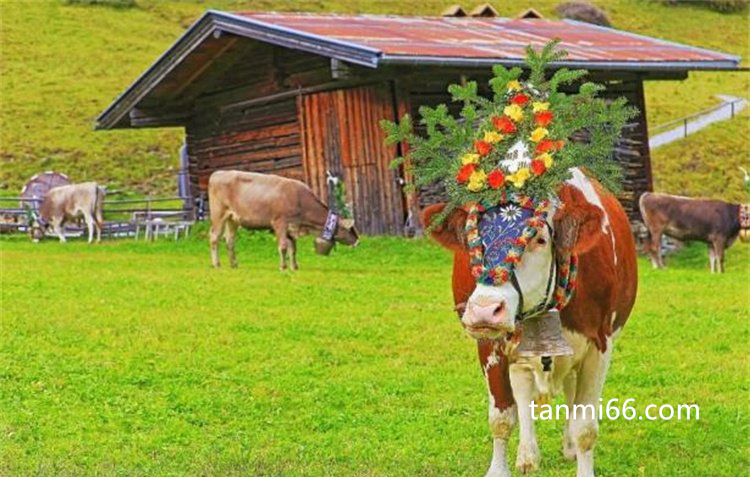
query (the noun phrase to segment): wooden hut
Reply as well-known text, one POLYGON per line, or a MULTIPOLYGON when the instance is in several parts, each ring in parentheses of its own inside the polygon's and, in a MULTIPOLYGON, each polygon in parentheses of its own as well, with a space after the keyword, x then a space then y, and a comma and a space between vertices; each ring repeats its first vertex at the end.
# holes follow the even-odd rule
MULTIPOLYGON (((447 84, 474 79, 485 85, 493 64, 521 65, 526 43, 539 47, 552 38, 560 38, 570 57, 555 66, 590 69, 593 79, 607 84, 609 95, 624 96, 644 113, 628 129, 615 154, 625 168, 625 190, 620 198, 632 217, 637 217, 637 196, 652 187, 643 87, 643 80, 683 80, 691 70, 737 70, 738 57, 578 22, 532 19, 425 17, 259 13, 206 12, 97 118, 96 129, 184 126, 193 192, 199 195, 213 170, 228 168, 274 173, 304 180, 324 202, 327 198, 326 171, 343 176, 359 227, 368 234, 401 234, 408 215, 418 207, 417 198, 402 194, 403 177, 388 166, 399 150, 384 145, 379 119, 396 119, 408 111, 416 116, 419 106, 448 102, 447 84)), ((419 201, 430 201, 435 197, 426 190, 419 201)))

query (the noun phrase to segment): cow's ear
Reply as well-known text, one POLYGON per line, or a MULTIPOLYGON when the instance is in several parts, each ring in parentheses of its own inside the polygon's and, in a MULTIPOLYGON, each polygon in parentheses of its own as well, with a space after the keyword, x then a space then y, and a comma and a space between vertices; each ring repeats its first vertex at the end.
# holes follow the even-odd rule
POLYGON ((594 246, 600 237, 603 217, 603 211, 598 207, 587 202, 578 202, 573 206, 567 204, 558 209, 553 219, 555 231, 555 244, 557 252, 561 254, 583 254, 594 246))
MULTIPOLYGON (((467 250, 466 240, 464 231, 467 217, 467 212, 460 208, 455 209, 437 225, 432 229, 431 234, 432 238, 446 248, 453 251, 459 252, 463 252, 467 250)), ((445 207, 444 203, 429 205, 420 213, 422 223, 425 228, 429 228, 432 223, 443 211, 445 207)))

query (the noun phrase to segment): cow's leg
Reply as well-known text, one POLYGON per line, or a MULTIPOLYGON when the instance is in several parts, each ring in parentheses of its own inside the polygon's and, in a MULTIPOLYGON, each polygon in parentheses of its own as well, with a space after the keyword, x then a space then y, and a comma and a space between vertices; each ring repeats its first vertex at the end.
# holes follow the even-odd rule
POLYGON ((724 263, 725 245, 724 240, 720 238, 721 239, 714 240, 713 246, 714 250, 715 264, 716 264, 715 268, 717 273, 724 273, 724 263))
POLYGON ((716 269, 716 260, 717 258, 714 243, 710 242, 708 245, 709 262, 710 268, 710 273, 714 273, 716 269))
POLYGON ((222 216, 214 216, 213 212, 212 210, 211 227, 209 235, 210 248, 211 252, 212 266, 216 268, 220 267, 220 264, 218 248, 218 242, 221 236, 226 217, 222 216))
POLYGON ((296 250, 297 252, 296 243, 296 239, 290 235, 287 235, 288 241, 288 256, 291 270, 295 271, 298 270, 298 265, 296 257, 296 250))
POLYGON ((610 360, 613 344, 611 339, 607 341, 607 349, 603 354, 595 346, 590 346, 580 366, 577 377, 575 403, 570 411, 569 435, 576 449, 577 471, 577 477, 594 477, 594 449, 598 435, 598 423, 596 412, 600 403, 600 399, 610 360))
POLYGON ((662 230, 655 230, 650 232, 650 237, 648 249, 651 259, 653 269, 663 268, 664 266, 661 251, 662 230))
POLYGON ((478 343, 479 357, 488 389, 489 401, 489 410, 488 421, 493 440, 493 450, 492 461, 485 477, 507 477, 511 475, 507 460, 507 443, 517 419, 517 411, 514 403, 512 390, 510 382, 507 358, 502 353, 497 342, 483 340, 478 343))
POLYGON ((94 233, 94 220, 91 214, 89 213, 84 213, 83 216, 87 227, 88 233, 88 242, 90 245, 93 241, 94 233))
MULTIPOLYGON (((576 391, 576 372, 570 372, 563 382, 563 386, 566 400, 566 405, 569 411, 571 412, 575 403, 576 391)), ((576 448, 570 434, 571 420, 569 417, 566 422, 563 440, 563 454, 565 458, 572 461, 576 459, 576 448)))
MULTIPOLYGON (((519 363, 510 365, 510 379, 517 407, 520 432, 520 436, 516 464, 517 469, 524 474, 537 470, 539 466, 540 456, 538 445, 536 439, 531 409, 531 402, 538 396, 533 371, 531 365, 519 363)), ((539 415, 539 407, 537 406, 535 415, 539 415)))
POLYGON ((66 241, 64 234, 62 225, 63 225, 64 220, 62 219, 53 218, 51 222, 52 227, 54 231, 58 236, 61 243, 65 243, 66 241))
POLYGON ((277 244, 280 262, 279 263, 279 269, 282 271, 286 270, 287 266, 287 254, 289 243, 286 222, 282 219, 275 219, 273 222, 273 227, 277 240, 277 244))
POLYGON ((235 244, 236 234, 239 224, 230 218, 225 221, 225 229, 224 234, 231 268, 237 268, 238 264, 236 257, 235 248, 235 244))

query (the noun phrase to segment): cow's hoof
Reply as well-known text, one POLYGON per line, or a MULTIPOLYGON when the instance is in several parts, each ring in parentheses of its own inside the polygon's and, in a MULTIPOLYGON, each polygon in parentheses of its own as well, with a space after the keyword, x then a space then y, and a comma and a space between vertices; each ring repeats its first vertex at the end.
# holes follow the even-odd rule
POLYGON ((229 266, 232 266, 230 267, 234 269, 238 268, 238 264, 237 263, 233 263, 229 266))
POLYGON ((532 443, 523 443, 519 444, 516 462, 516 468, 523 474, 527 474, 538 470, 540 461, 540 454, 536 442, 532 443))

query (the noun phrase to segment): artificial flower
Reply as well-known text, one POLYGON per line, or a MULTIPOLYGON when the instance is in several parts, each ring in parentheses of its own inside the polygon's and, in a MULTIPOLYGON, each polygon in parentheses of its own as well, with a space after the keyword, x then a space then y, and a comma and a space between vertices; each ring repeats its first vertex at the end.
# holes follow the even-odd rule
POLYGON ((533 142, 539 142, 543 139, 548 135, 548 130, 544 128, 538 127, 540 128, 537 128, 531 133, 530 138, 533 142))
POLYGON ((509 91, 518 91, 522 90, 522 87, 520 82, 516 80, 512 80, 507 83, 507 87, 509 91))
POLYGON ((487 179, 487 175, 484 171, 480 169, 481 170, 475 170, 471 175, 469 179, 469 183, 467 187, 471 192, 477 192, 481 190, 484 186, 487 179))
POLYGON ((488 143, 493 144, 500 142, 503 138, 503 135, 495 131, 487 131, 484 135, 483 140, 488 143))
POLYGON ((510 134, 516 132, 516 126, 510 118, 506 116, 498 117, 496 116, 492 118, 493 126, 498 130, 503 133, 510 134))
POLYGON ((492 149, 492 145, 490 143, 483 140, 475 140, 474 145, 475 149, 480 156, 485 156, 489 154, 492 149))
POLYGON ((549 108, 549 103, 547 102, 533 102, 532 104, 533 112, 535 113, 543 111, 547 111, 549 108))
POLYGON ((480 159, 480 158, 479 154, 473 153, 467 153, 462 156, 461 161, 463 165, 474 164, 475 164, 479 163, 480 159))
POLYGON ((523 187, 526 181, 531 175, 529 170, 526 166, 522 168, 519 168, 516 172, 507 177, 507 180, 511 182, 515 187, 519 189, 523 187))
POLYGON ((508 105, 504 109, 504 114, 509 117, 516 122, 520 122, 523 118, 524 114, 522 109, 519 105, 515 104, 508 105))
POLYGON ((544 161, 539 159, 535 159, 530 162, 530 168, 534 175, 539 176, 543 174, 546 170, 546 167, 544 161))
POLYGON ((548 169, 552 166, 553 162, 553 157, 548 153, 543 153, 536 157, 536 160, 539 160, 543 162, 544 166, 548 169))
POLYGON ((551 111, 543 111, 535 113, 534 118, 536 124, 541 127, 545 127, 549 125, 553 119, 554 115, 551 111))
POLYGON ((471 176, 474 172, 477 167, 473 164, 467 164, 462 166, 458 173, 456 178, 457 182, 462 184, 468 181, 471 176))
POLYGON ((564 147, 565 143, 565 141, 563 140, 556 140, 558 141, 554 141, 554 146, 556 150, 560 150, 564 147))
POLYGON ((542 139, 544 140, 539 141, 535 149, 536 154, 541 154, 546 153, 555 149, 555 142, 551 140, 547 139, 542 139))
POLYGON ((498 189, 503 185, 505 181, 505 177, 502 171, 497 169, 490 172, 487 178, 488 183, 491 189, 498 189))
POLYGON ((526 95, 522 93, 520 93, 515 95, 511 98, 511 102, 512 104, 516 104, 520 106, 524 106, 529 102, 530 98, 526 95))

